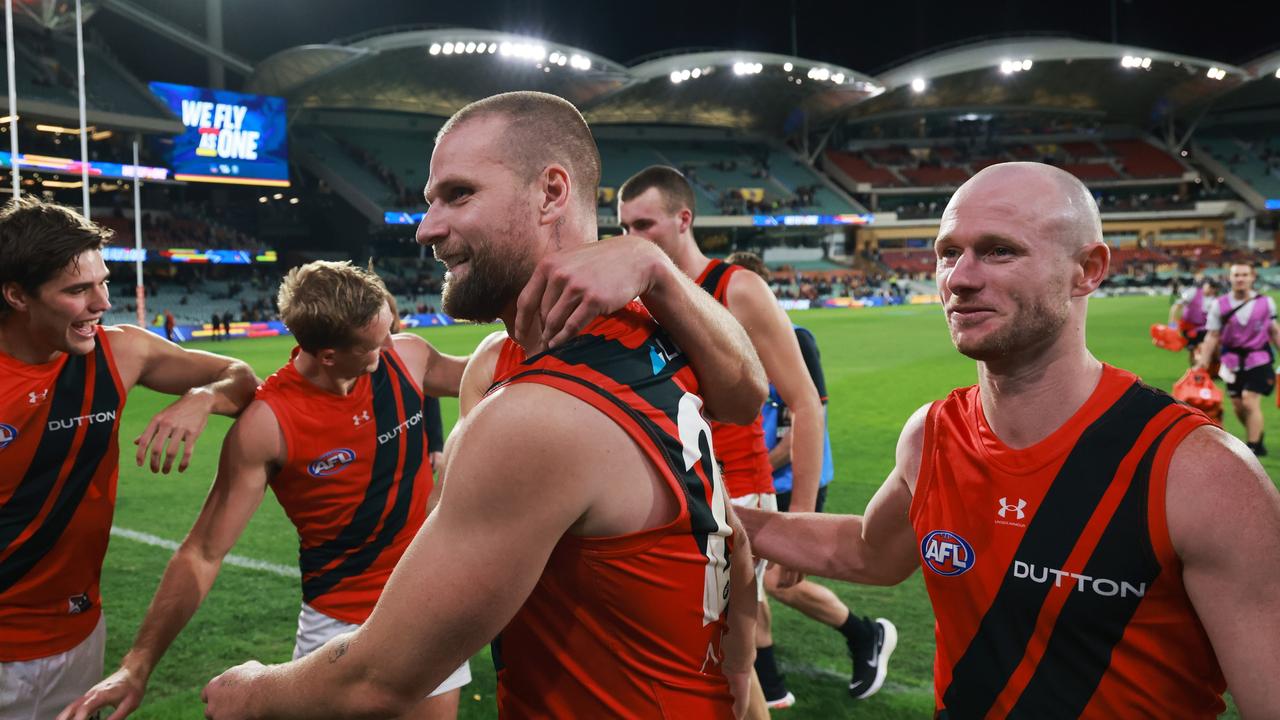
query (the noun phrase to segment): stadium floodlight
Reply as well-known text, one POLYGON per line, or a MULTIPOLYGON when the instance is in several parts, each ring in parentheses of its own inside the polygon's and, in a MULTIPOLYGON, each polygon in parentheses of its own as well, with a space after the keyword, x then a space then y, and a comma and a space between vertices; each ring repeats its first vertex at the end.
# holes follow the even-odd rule
POLYGON ((669 76, 670 80, 673 84, 679 84, 682 80, 680 71, 672 71, 669 76))
POLYGON ((916 93, 923 93, 927 86, 925 79, 921 77, 916 77, 911 82, 911 89, 916 93))
POLYGON ((1145 70, 1150 69, 1153 60, 1149 57, 1145 57, 1141 59, 1140 67, 1145 70))
POLYGON ((1276 78, 1280 79, 1280 68, 1277 68, 1275 75, 1276 78))
POLYGON ((469 54, 474 53, 476 49, 476 42, 468 42, 465 47, 465 52, 469 54))
POLYGON ((284 198, 282 197, 284 197, 282 193, 276 193, 272 196, 274 200, 279 200, 284 198))
POLYGON ((1009 60, 1004 60, 1000 63, 999 68, 1001 73, 1007 75, 1012 74, 1015 70, 1014 63, 1009 60))
POLYGON ((442 47, 440 43, 433 43, 429 49, 429 53, 434 56, 440 54, 442 47))
POLYGON ((590 59, 582 55, 574 54, 570 59, 570 65, 574 68, 580 70, 590 70, 592 66, 592 63, 590 59))
POLYGON ((260 196, 259 198, 259 202, 262 203, 267 203, 269 199, 265 196, 260 196))
POLYGON ((292 197, 294 198, 290 198, 289 203, 295 205, 299 203, 300 202, 298 197, 292 197))
POLYGON ((788 72, 792 71, 794 67, 791 62, 786 62, 783 66, 784 71, 788 72))
POLYGON ((831 79, 834 83, 839 84, 843 84, 845 77, 842 73, 837 73, 832 75, 831 79))
POLYGON ((488 53, 493 54, 497 52, 499 47, 497 43, 490 43, 488 47, 488 53))
POLYGON ((505 57, 511 55, 511 44, 507 42, 501 42, 499 49, 500 54, 505 57))
POLYGON ((452 42, 445 42, 442 47, 442 51, 444 55, 452 55, 454 51, 454 46, 452 42))
POLYGON ((691 77, 695 79, 699 78, 701 76, 702 72, 700 68, 696 68, 691 71, 691 77))
POLYGON ((1021 71, 1029 71, 1033 65, 1033 61, 1028 58, 1022 60, 1021 65, 1021 71))

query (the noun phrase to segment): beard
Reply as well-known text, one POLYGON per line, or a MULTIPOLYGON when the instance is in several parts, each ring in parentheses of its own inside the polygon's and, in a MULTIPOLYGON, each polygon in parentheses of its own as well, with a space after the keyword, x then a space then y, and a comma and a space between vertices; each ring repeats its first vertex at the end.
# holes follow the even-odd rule
MULTIPOLYGON (((465 277, 457 278, 451 273, 446 275, 442 291, 442 311, 451 317, 476 322, 491 322, 498 318, 517 298, 531 277, 534 265, 531 255, 533 243, 529 237, 526 241, 510 243, 506 253, 497 253, 491 240, 480 243, 470 249, 465 277)), ((514 229, 514 224, 510 224, 502 232, 509 238, 519 235, 514 229)))
POLYGON ((962 337, 963 331, 950 326, 951 340, 960 353, 976 361, 985 362, 999 361, 1020 355, 1039 346, 1051 344, 1069 319, 1069 306, 1053 306, 1042 298, 1037 298, 1028 303, 1019 304, 1016 312, 1006 320, 1004 325, 982 337, 968 340, 962 337))

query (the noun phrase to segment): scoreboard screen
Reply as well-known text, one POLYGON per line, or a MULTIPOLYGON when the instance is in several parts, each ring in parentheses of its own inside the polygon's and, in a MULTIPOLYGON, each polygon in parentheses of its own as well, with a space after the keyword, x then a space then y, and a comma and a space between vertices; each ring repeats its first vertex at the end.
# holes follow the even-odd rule
POLYGON ((171 159, 174 180, 280 187, 289 187, 286 118, 286 101, 280 97, 245 94, 228 91, 158 82, 151 82, 150 88, 182 121, 187 131, 175 138, 171 159))

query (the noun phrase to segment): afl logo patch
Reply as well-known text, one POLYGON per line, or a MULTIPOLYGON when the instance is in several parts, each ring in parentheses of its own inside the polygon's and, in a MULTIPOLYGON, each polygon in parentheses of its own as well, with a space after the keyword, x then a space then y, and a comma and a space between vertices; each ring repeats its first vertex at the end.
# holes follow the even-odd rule
POLYGON ((973 567, 976 558, 971 545, 957 534, 943 530, 936 530, 927 534, 923 539, 920 546, 921 555, 924 566, 941 576, 955 576, 965 573, 973 567))
POLYGON ((323 477, 333 475, 339 472, 356 459, 356 454, 351 449, 339 448, 328 452, 308 465, 308 472, 315 477, 323 477))
POLYGON ((4 423, 0 423, 0 450, 7 448, 18 436, 18 430, 14 427, 4 423))

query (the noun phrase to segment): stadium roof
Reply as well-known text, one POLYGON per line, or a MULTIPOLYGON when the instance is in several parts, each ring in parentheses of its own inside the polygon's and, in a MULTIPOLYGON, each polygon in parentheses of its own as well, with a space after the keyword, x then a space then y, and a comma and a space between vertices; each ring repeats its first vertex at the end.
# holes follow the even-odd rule
POLYGON ((806 122, 820 122, 841 110, 881 91, 874 79, 851 69, 797 57, 765 53, 730 51, 708 51, 668 55, 631 67, 629 84, 589 105, 586 116, 594 124, 632 123, 641 124, 676 124, 726 128, 788 136, 803 130, 806 122))
POLYGON ((568 46, 495 31, 460 28, 391 29, 325 45, 309 45, 282 51, 260 63, 246 89, 250 92, 287 96, 294 107, 409 112, 447 117, 467 103, 495 93, 514 90, 539 90, 560 95, 581 107, 597 97, 624 84, 628 78, 624 67, 599 56, 568 46))
POLYGON ((716 50, 667 54, 629 68, 581 49, 500 32, 462 28, 393 28, 328 44, 300 46, 277 53, 260 63, 245 89, 250 92, 288 96, 294 107, 411 112, 448 116, 468 102, 499 92, 523 89, 550 91, 579 105, 592 123, 682 124, 784 134, 803 130, 805 120, 819 121, 879 91, 873 78, 840 66, 776 54, 716 50))
POLYGON ((1245 64, 1246 69, 1250 71, 1254 78, 1221 98, 1212 108, 1212 112, 1220 119, 1256 111, 1272 112, 1280 109, 1280 50, 1262 56, 1245 64))
POLYGON ((1250 75, 1245 69, 1205 59, 1130 46, 1056 37, 1025 37, 975 42, 934 52, 895 67, 878 77, 886 92, 851 108, 847 118, 856 121, 924 113, 980 110, 1041 111, 1086 115, 1110 122, 1145 126, 1170 116, 1183 117, 1246 82, 1250 75))

